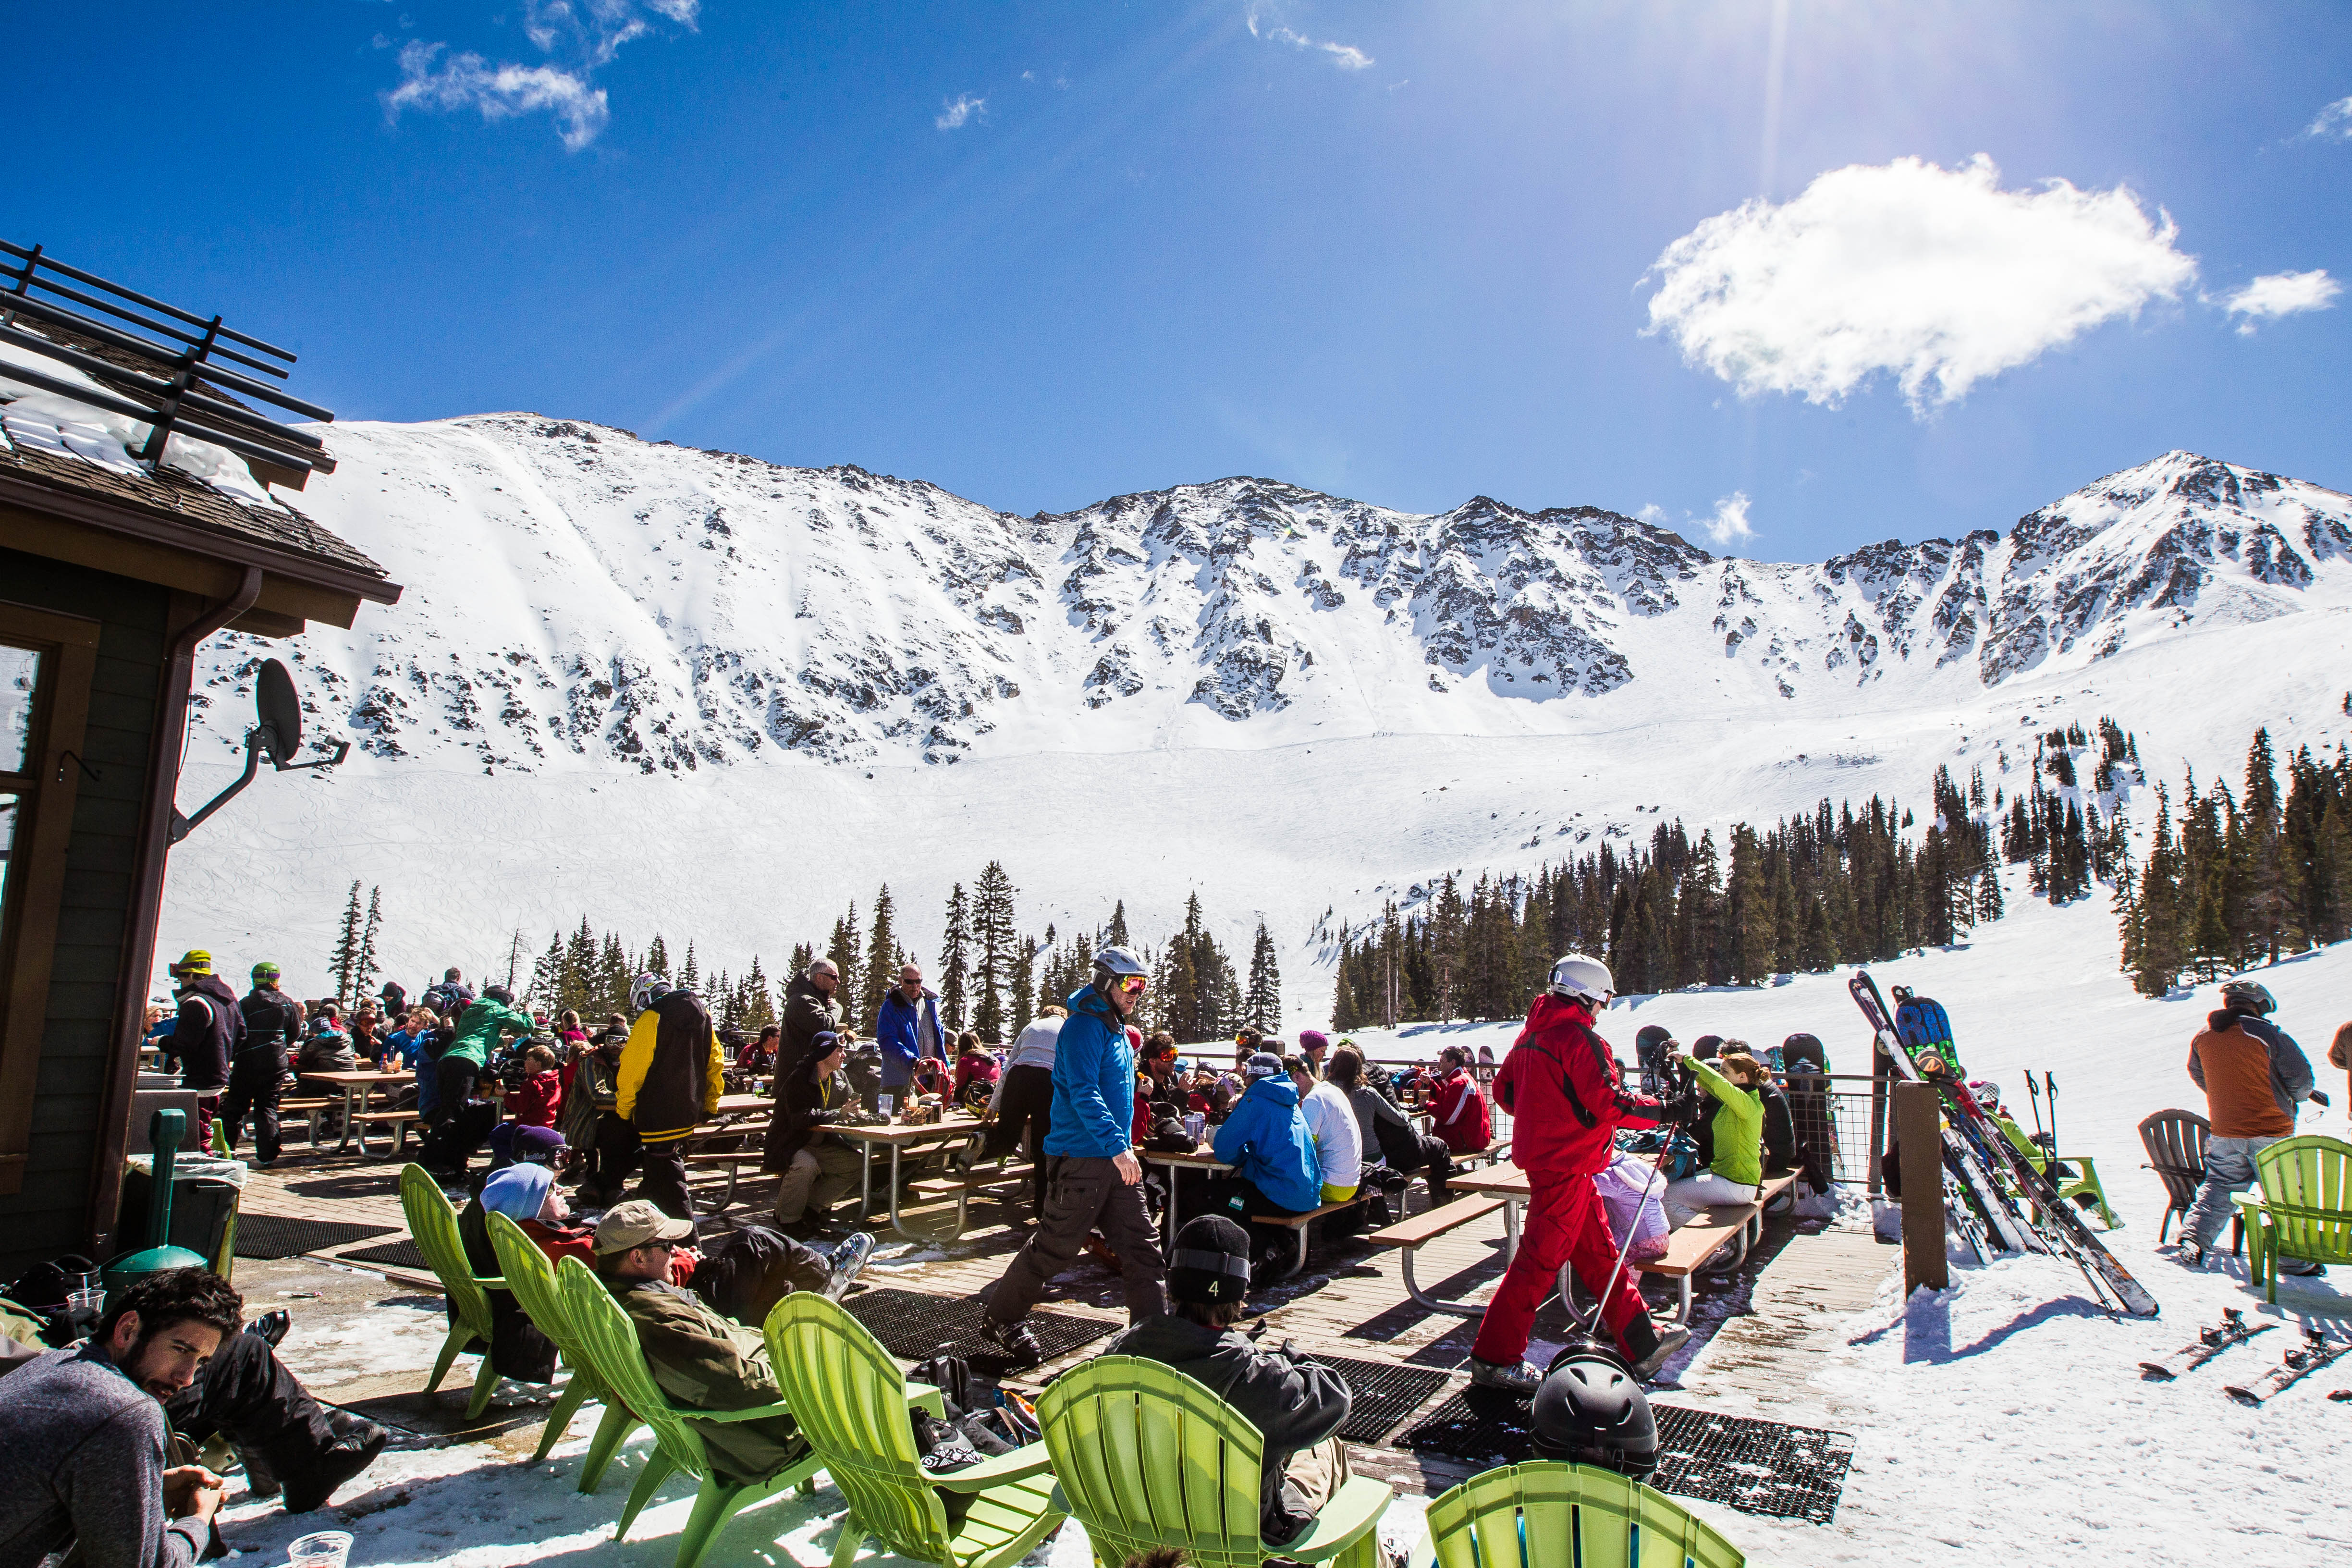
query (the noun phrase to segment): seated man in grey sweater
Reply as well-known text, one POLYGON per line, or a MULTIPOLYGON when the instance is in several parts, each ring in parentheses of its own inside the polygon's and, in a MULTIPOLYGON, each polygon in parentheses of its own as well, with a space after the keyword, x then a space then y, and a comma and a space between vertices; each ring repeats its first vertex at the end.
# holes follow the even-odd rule
POLYGON ((224 1340, 239 1330, 243 1300, 216 1275, 192 1268, 154 1275, 112 1296, 97 1335, 72 1350, 48 1352, 0 1379, 0 1568, 33 1568, 52 1552, 73 1547, 83 1568, 193 1568, 211 1540, 212 1521, 223 1500, 223 1479, 200 1466, 166 1467, 168 1428, 163 1403, 194 1384, 224 1340))
POLYGON ((1232 1326, 1244 1317, 1252 1245, 1247 1231, 1223 1215, 1195 1216, 1179 1230, 1166 1277, 1173 1312, 1147 1319, 1112 1340, 1106 1352, 1163 1362, 1203 1384, 1258 1428, 1264 1440, 1261 1474, 1261 1533, 1266 1542, 1277 1545, 1296 1539, 1350 1477, 1345 1445, 1335 1436, 1349 1415, 1351 1394, 1339 1373, 1286 1343, 1277 1351, 1263 1351, 1232 1326))

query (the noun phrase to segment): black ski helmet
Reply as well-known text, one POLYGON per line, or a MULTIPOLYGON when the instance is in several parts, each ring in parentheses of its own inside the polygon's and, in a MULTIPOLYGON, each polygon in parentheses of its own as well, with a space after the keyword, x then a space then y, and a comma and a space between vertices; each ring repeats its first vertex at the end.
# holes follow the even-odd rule
POLYGON ((485 986, 483 993, 484 997, 501 1005, 511 1006, 513 1000, 511 990, 506 985, 495 983, 485 986))
POLYGON ((1654 1417, 1638 1382, 1618 1359, 1591 1345, 1573 1344, 1556 1357, 1533 1399, 1531 1416, 1533 1450, 1537 1458, 1597 1465, 1637 1480, 1645 1479, 1656 1468, 1658 1442, 1654 1417))
POLYGON ((2226 1008, 2231 1012, 2257 1016, 2268 1016, 2276 1010, 2277 1004, 2265 986, 2252 980, 2238 979, 2225 983, 2221 988, 2221 995, 2226 1008))

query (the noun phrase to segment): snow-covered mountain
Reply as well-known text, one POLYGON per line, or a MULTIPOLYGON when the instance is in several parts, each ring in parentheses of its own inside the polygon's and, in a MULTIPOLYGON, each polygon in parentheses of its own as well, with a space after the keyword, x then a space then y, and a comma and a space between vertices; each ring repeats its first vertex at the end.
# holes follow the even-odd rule
MULTIPOLYGON (((1436 517, 1403 513, 1267 480, 1243 478, 1113 499, 1076 512, 1018 519, 916 482, 842 468, 811 471, 645 441, 613 428, 527 416, 490 416, 423 425, 335 426, 340 471, 303 504, 410 586, 399 611, 304 640, 305 684, 320 719, 381 758, 465 755, 496 769, 619 764, 652 773, 775 758, 857 763, 1176 742, 1231 748, 1338 733, 1558 733, 1579 726, 1578 701, 1654 679, 1682 685, 1696 658, 1731 702, 1843 706, 1862 686, 1943 694, 1997 686, 2030 671, 2079 668, 2169 630, 2352 603, 2352 497, 2176 451, 2052 503, 2001 534, 1874 545, 1814 566, 1717 558, 1667 530, 1590 506, 1528 512, 1480 496, 1436 517)), ((221 648, 202 685, 215 695, 240 683, 252 648, 221 648)))
POLYGON ((719 932, 762 910, 742 944, 771 958, 885 879, 919 910, 994 856, 1029 889, 1024 921, 1093 924, 1113 897, 1170 913, 1195 886, 1223 921, 1268 917, 1297 963, 1327 905, 1343 916, 1434 869, 1525 863, 1606 836, 1646 834, 1645 809, 1703 822, 1773 816, 1826 795, 1919 794, 1937 762, 2000 761, 2000 724, 2117 715, 2165 777, 2176 759, 2233 765, 2254 722, 2289 720, 2284 739, 2325 738, 2352 658, 2352 496, 2178 451, 2101 480, 1996 532, 1868 547, 1816 565, 1718 558, 1669 531, 1591 506, 1527 511, 1481 496, 1439 516, 1412 515, 1262 479, 1225 479, 1027 519, 860 468, 796 469, 527 414, 329 429, 340 468, 299 503, 407 585, 400 605, 285 645, 226 636, 205 646, 187 794, 239 760, 255 661, 289 657, 319 730, 355 743, 339 773, 249 797, 176 853, 166 946, 200 922, 183 911, 238 910, 258 939, 308 949, 351 878, 415 886, 420 963, 563 922, 719 932), (298 914, 246 916, 232 887, 242 854, 266 849, 316 877, 298 914), (492 911, 425 895, 435 872, 494 863, 492 911), (1098 849, 1134 845, 1139 824, 1156 865, 1150 888, 1112 886, 1098 849))

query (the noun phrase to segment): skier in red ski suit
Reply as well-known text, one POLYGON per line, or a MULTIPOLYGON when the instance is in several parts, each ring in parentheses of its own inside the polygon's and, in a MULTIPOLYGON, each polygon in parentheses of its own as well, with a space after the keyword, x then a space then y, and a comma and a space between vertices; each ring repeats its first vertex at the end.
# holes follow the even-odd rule
MULTIPOLYGON (((1627 1092, 1612 1050, 1593 1030, 1594 1017, 1613 996, 1613 983, 1605 965, 1581 954, 1569 954, 1553 966, 1551 989, 1538 999, 1492 1086, 1496 1101, 1512 1114, 1512 1160, 1528 1175, 1530 1188, 1516 1256, 1484 1314, 1473 1352, 1473 1383, 1533 1393, 1543 1373, 1524 1360, 1535 1315, 1565 1261, 1570 1261, 1586 1291, 1599 1299, 1618 1257, 1605 1209, 1591 1178, 1612 1162, 1617 1126, 1651 1127, 1666 1118, 1660 1100, 1627 1092)), ((1637 1375, 1646 1378, 1688 1339, 1687 1330, 1672 1327, 1661 1334, 1627 1272, 1603 1300, 1601 1318, 1637 1375)))

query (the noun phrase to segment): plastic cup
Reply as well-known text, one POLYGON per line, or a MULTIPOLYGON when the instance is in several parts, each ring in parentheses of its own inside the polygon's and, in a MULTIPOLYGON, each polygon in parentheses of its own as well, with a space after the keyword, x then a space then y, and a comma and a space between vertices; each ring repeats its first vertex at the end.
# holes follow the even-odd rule
POLYGON ((289 1549, 290 1568, 346 1568, 353 1536, 344 1531, 320 1531, 300 1537, 290 1543, 289 1549))
POLYGON ((887 1121, 892 1117, 896 1105, 896 1097, 888 1093, 877 1094, 877 1103, 878 1113, 887 1121))
POLYGON ((1188 1112, 1185 1118, 1185 1125, 1189 1135, 1197 1145, 1202 1139, 1205 1127, 1205 1114, 1199 1112, 1188 1112))

